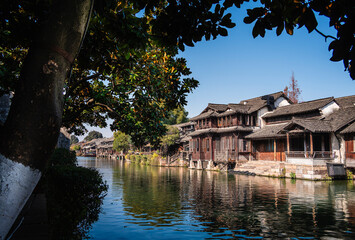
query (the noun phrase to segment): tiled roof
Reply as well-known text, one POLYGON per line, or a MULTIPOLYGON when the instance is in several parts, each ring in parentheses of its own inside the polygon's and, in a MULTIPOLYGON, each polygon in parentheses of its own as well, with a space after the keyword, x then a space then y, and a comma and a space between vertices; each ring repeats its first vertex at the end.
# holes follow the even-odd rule
POLYGON ((171 126, 178 128, 182 128, 183 127, 195 125, 197 123, 191 122, 187 122, 185 123, 175 124, 171 126))
POLYGON ((339 97, 341 98, 335 98, 335 100, 341 108, 349 107, 353 107, 355 104, 355 95, 351 95, 353 96, 339 97))
POLYGON ((313 119, 293 119, 287 127, 284 128, 288 128, 296 124, 314 133, 319 133, 328 132, 326 133, 332 132, 332 127, 331 122, 327 120, 313 119))
POLYGON ((258 139, 276 137, 282 137, 286 135, 278 133, 285 128, 289 123, 280 123, 282 124, 278 124, 268 125, 266 126, 261 129, 257 130, 254 132, 245 137, 251 139, 258 139))
POLYGON ((228 106, 229 105, 223 104, 221 104, 209 103, 207 108, 214 109, 212 110, 218 111, 218 112, 227 110, 228 106))
POLYGON ((293 126, 298 125, 313 133, 321 133, 328 132, 326 133, 332 132, 332 127, 330 121, 325 120, 313 119, 294 119, 290 121, 285 123, 277 124, 267 125, 263 128, 254 132, 246 137, 246 138, 255 139, 267 138, 278 137, 285 137, 285 131, 283 130, 291 129, 293 126))
POLYGON ((351 133, 355 133, 355 122, 354 122, 340 132, 342 134, 351 133))
POLYGON ((234 127, 216 128, 200 129, 193 132, 188 135, 191 136, 196 136, 208 133, 220 133, 235 132, 239 131, 250 132, 254 129, 250 128, 252 127, 235 126, 234 127))
POLYGON ((113 145, 114 137, 110 137, 112 138, 102 138, 98 141, 96 141, 96 146, 97 144, 98 148, 105 148, 112 147, 113 145))
POLYGON ((276 109, 272 112, 265 115, 264 118, 276 117, 278 116, 291 115, 309 112, 315 111, 323 107, 335 99, 333 97, 329 97, 329 98, 320 99, 311 101, 294 104, 289 105, 280 107, 276 109))
POLYGON ((209 129, 202 129, 196 130, 193 132, 188 135, 190 136, 196 136, 208 133, 212 133, 213 132, 212 128, 207 128, 209 129))
POLYGON ((228 104, 228 107, 233 111, 241 113, 248 113, 248 112, 251 107, 250 105, 238 104, 237 104, 232 103, 228 104))
POLYGON ((207 111, 209 112, 204 112, 194 117, 190 118, 190 120, 194 121, 206 118, 213 116, 217 115, 216 114, 216 113, 212 111, 207 111))
MULTIPOLYGON (((258 97, 250 99, 240 101, 240 104, 247 105, 251 106, 250 107, 248 110, 248 113, 251 113, 256 111, 267 105, 267 100, 263 99, 264 96, 260 96, 261 97, 258 97)), ((286 98, 284 95, 285 94, 281 91, 279 92, 278 92, 266 95, 265 96, 272 96, 274 99, 275 100, 280 97, 282 96, 286 98)))
POLYGON ((180 142, 188 142, 191 138, 191 136, 186 135, 182 137, 181 136, 180 142))
POLYGON ((249 127, 237 126, 232 127, 218 128, 217 129, 217 133, 225 133, 229 132, 242 131, 253 131, 253 128, 249 127))
POLYGON ((204 112, 199 115, 194 117, 189 120, 194 121, 195 121, 206 118, 211 117, 219 115, 218 114, 212 111, 207 111, 209 112, 204 112))
POLYGON ((355 106, 350 107, 342 108, 334 112, 325 118, 326 120, 330 121, 333 129, 333 131, 337 131, 354 121, 355 121, 355 106))
MULTIPOLYGON (((239 104, 233 103, 225 104, 221 104, 209 103, 207 107, 203 110, 201 114, 190 119, 190 120, 194 121, 209 117, 213 117, 224 116, 232 115, 236 113, 243 113, 245 114, 252 113, 258 110, 267 105, 267 100, 263 99, 264 96, 259 96, 261 97, 258 97, 241 101, 239 104)), ((282 96, 286 98, 283 92, 272 93, 274 94, 264 95, 266 96, 270 96, 274 97, 275 100, 280 97, 282 96)))

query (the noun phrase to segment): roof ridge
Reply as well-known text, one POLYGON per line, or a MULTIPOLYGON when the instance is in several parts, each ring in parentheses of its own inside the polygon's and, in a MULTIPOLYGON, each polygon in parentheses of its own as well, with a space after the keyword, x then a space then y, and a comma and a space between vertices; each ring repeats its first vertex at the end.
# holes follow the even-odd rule
POLYGON ((258 99, 264 96, 272 95, 280 93, 283 93, 283 91, 280 91, 272 93, 262 95, 257 97, 246 99, 240 101, 240 102, 256 99, 258 99))
POLYGON ((351 95, 347 96, 344 96, 335 98, 335 99, 339 99, 351 97, 355 97, 355 95, 351 95))
POLYGON ((208 103, 208 105, 213 105, 211 104, 218 105, 226 105, 228 104, 215 103, 208 103))
POLYGON ((288 105, 281 106, 276 109, 287 107, 300 105, 302 104, 314 102, 328 99, 330 100, 334 100, 334 97, 325 97, 327 98, 316 99, 308 101, 296 103, 288 105))

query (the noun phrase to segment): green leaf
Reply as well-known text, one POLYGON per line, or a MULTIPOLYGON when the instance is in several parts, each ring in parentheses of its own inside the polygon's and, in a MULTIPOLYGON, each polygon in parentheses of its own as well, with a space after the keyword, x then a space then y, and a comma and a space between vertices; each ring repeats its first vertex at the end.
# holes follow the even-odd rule
POLYGON ((253 22, 254 21, 256 20, 248 16, 244 18, 243 21, 244 23, 249 24, 253 22))
POLYGON ((218 33, 222 36, 228 36, 228 32, 225 28, 219 27, 218 28, 218 33))
POLYGON ((281 33, 282 33, 284 28, 284 24, 283 23, 279 25, 278 26, 276 30, 276 33, 278 37, 281 33))

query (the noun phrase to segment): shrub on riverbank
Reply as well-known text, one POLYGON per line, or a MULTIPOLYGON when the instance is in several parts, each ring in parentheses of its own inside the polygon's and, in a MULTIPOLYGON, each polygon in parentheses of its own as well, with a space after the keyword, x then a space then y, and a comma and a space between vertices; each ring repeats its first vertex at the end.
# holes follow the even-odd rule
POLYGON ((51 239, 81 239, 88 238, 87 234, 91 227, 92 223, 98 220, 98 215, 101 209, 102 201, 107 191, 107 186, 102 177, 96 169, 92 169, 76 166, 76 157, 73 161, 73 154, 67 150, 57 149, 53 155, 51 163, 46 175, 47 189, 46 193, 49 219, 51 227, 51 239))
POLYGON ((76 166, 77 161, 75 152, 74 151, 70 151, 64 148, 57 148, 59 149, 55 149, 49 161, 51 166, 63 166, 65 165, 76 166))
POLYGON ((160 156, 156 153, 152 153, 154 154, 138 154, 140 155, 134 154, 129 154, 125 155, 125 159, 129 160, 133 163, 144 165, 150 165, 159 166, 160 164, 160 156))

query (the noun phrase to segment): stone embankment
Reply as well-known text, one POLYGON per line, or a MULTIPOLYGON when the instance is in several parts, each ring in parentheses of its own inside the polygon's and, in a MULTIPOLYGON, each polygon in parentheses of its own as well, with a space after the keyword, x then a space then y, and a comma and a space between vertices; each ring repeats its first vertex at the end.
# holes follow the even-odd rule
POLYGON ((237 172, 251 173, 256 175, 274 177, 284 177, 301 179, 316 180, 322 180, 327 178, 327 165, 299 165, 288 163, 283 162, 267 161, 249 161, 244 164, 233 169, 237 172))

